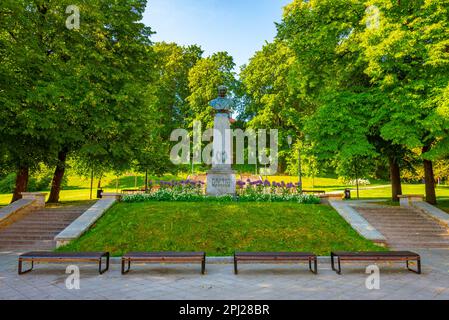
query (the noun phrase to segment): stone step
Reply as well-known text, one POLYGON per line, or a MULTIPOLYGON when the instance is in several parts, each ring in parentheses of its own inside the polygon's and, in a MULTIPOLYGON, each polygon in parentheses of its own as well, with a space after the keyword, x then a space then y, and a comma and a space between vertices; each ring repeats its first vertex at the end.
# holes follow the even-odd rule
POLYGON ((445 234, 449 234, 448 230, 443 228, 421 228, 414 226, 402 226, 398 228, 394 227, 382 226, 377 225, 377 226, 382 228, 385 232, 396 233, 394 232, 405 233, 417 233, 415 232, 422 233, 428 233, 445 234))
POLYGON ((46 232, 52 233, 56 232, 59 232, 65 229, 67 227, 62 227, 58 226, 58 227, 53 226, 41 227, 32 226, 24 228, 26 227, 17 228, 17 227, 6 229, 2 232, 0 232, 0 238, 3 233, 3 232, 10 233, 36 233, 41 232, 39 233, 46 232))
POLYGON ((387 245, 392 248, 410 249, 427 248, 449 248, 449 229, 430 217, 418 210, 411 208, 383 208, 358 208, 358 212, 372 225, 387 238, 387 245))
POLYGON ((449 244, 433 243, 425 243, 427 244, 419 243, 388 243, 387 241, 387 245, 391 248, 396 250, 397 249, 404 249, 408 250, 413 249, 449 249, 449 244))
POLYGON ((428 237, 406 237, 408 238, 400 237, 387 237, 387 242, 398 243, 406 241, 407 242, 431 243, 445 243, 449 245, 449 240, 448 238, 428 237))
POLYGON ((0 235, 0 241, 19 240, 28 240, 32 241, 49 240, 53 240, 54 238, 57 234, 51 235, 22 235, 17 234, 13 235, 0 235))
POLYGON ((50 244, 48 245, 55 243, 55 241, 53 240, 41 240, 37 241, 29 240, 23 240, 18 239, 14 240, 0 240, 0 246, 11 245, 32 245, 36 243, 37 242, 42 245, 46 244, 50 244))
POLYGON ((60 221, 53 222, 33 221, 27 221, 21 220, 23 221, 16 222, 18 223, 11 225, 15 227, 21 227, 19 228, 26 227, 44 227, 42 228, 49 227, 61 227, 63 228, 70 224, 69 222, 58 222, 60 221))
POLYGON ((54 250, 56 243, 53 238, 84 213, 84 212, 94 204, 92 203, 88 205, 64 207, 52 207, 38 210, 31 213, 15 223, 1 230, 0 231, 0 250, 30 251, 41 250, 54 250))
POLYGON ((34 212, 29 216, 75 216, 83 213, 85 211, 79 211, 75 212, 34 212))
POLYGON ((26 218, 15 223, 28 223, 26 222, 33 223, 50 223, 72 221, 76 220, 79 217, 69 219, 62 217, 53 217, 55 218, 36 219, 37 218, 27 219, 26 218))
POLYGON ((48 219, 56 219, 60 218, 65 219, 75 219, 83 214, 69 214, 71 215, 65 214, 60 214, 42 215, 37 215, 31 214, 27 216, 26 219, 39 219, 43 220, 48 219))
POLYGON ((12 245, 8 245, 3 247, 0 244, 0 252, 5 252, 10 251, 19 252, 23 253, 31 251, 53 251, 55 248, 55 244, 47 245, 43 245, 33 244, 32 247, 19 245, 19 246, 12 245))
POLYGON ((19 232, 17 231, 7 231, 0 233, 0 239, 3 238, 7 236, 25 236, 44 235, 48 236, 55 235, 56 235, 60 232, 57 230, 52 231, 44 230, 38 230, 34 231, 24 230, 19 232))

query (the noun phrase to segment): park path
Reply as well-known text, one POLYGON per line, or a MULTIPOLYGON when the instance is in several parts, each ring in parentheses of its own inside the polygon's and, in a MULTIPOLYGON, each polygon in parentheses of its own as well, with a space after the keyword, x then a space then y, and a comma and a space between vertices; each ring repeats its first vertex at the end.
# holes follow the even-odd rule
POLYGON ((41 250, 52 250, 56 248, 56 243, 53 238, 62 231, 90 207, 94 204, 89 202, 84 204, 58 206, 52 207, 48 207, 34 211, 24 217, 20 220, 0 230, 0 251, 16 251, 14 252, 41 250))
POLYGON ((373 205, 369 206, 361 206, 355 208, 370 224, 386 237, 388 246, 393 249, 413 249, 417 248, 426 249, 437 248, 444 249, 449 249, 449 229, 433 218, 417 209, 411 207, 407 208, 373 205))

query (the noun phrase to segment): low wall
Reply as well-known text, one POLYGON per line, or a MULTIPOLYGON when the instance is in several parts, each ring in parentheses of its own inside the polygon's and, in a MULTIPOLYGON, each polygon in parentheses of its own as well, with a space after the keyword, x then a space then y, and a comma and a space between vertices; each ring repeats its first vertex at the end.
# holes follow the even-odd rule
POLYGON ((103 195, 103 198, 90 208, 58 235, 55 238, 57 248, 66 245, 82 236, 86 232, 90 229, 95 222, 103 216, 106 211, 110 208, 118 201, 120 197, 115 194, 113 195, 103 195))
POLYGON ((22 199, 19 200, 1 209, 0 210, 0 229, 6 227, 19 220, 30 213, 34 211, 45 207, 45 203, 46 193, 22 193, 22 199))

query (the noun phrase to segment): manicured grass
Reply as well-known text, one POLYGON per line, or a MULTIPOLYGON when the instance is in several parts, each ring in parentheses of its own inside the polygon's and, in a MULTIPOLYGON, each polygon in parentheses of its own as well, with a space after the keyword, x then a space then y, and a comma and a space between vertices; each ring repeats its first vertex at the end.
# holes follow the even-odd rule
MULTIPOLYGON (((377 188, 366 190, 360 190, 360 197, 367 199, 371 198, 374 199, 381 199, 379 198, 387 199, 391 198, 391 187, 385 187, 381 188, 377 188)), ((425 186, 422 184, 403 184, 403 194, 420 194, 425 195, 425 186)), ((436 189, 437 197, 441 198, 445 198, 449 197, 449 186, 441 186, 436 189)), ((357 195, 355 191, 353 191, 352 196, 355 197, 357 195)))
POLYGON ((438 207, 443 210, 447 212, 448 214, 449 212, 449 199, 443 199, 445 200, 440 200, 438 204, 438 207))
POLYGON ((385 250, 358 235, 331 207, 322 205, 307 205, 276 203, 264 204, 245 203, 239 204, 197 203, 139 203, 129 204, 121 203, 116 205, 86 234, 68 246, 60 249, 62 251, 109 251, 115 256, 119 256, 129 251, 205 251, 212 256, 232 255, 235 250, 246 251, 310 251, 322 255, 327 255, 333 250, 385 250))

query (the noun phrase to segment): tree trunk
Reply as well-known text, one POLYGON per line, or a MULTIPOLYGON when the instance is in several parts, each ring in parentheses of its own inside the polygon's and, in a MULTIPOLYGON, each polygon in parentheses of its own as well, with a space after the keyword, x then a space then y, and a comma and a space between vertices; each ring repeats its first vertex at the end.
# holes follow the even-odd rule
POLYGON ((399 195, 402 195, 402 189, 400 171, 400 167, 397 160, 393 157, 390 157, 389 161, 390 163, 390 177, 392 188, 392 201, 397 202, 399 201, 399 195))
POLYGON ((100 189, 101 189, 102 181, 102 174, 99 178, 97 188, 100 189))
POLYGON ((21 167, 18 171, 15 184, 15 187, 12 200, 11 203, 12 203, 18 200, 22 199, 22 197, 21 193, 27 191, 29 176, 29 168, 27 167, 21 167))
POLYGON ((94 170, 92 169, 91 173, 91 177, 90 192, 90 200, 94 199, 93 198, 93 192, 94 176, 94 170))
POLYGON ((58 153, 58 163, 56 167, 52 182, 51 190, 50 195, 48 201, 48 203, 58 203, 60 194, 61 186, 63 179, 65 171, 66 160, 68 151, 64 150, 58 153))
MULTIPOLYGON (((423 161, 424 167, 425 181, 426 197, 426 201, 430 204, 435 205, 437 204, 436 191, 435 179, 432 161, 424 159, 423 161)), ((424 147, 423 149, 423 153, 424 153, 428 152, 430 148, 428 147, 424 147)))
POLYGON ((145 193, 148 193, 149 190, 148 185, 148 170, 146 170, 145 173, 145 193))

